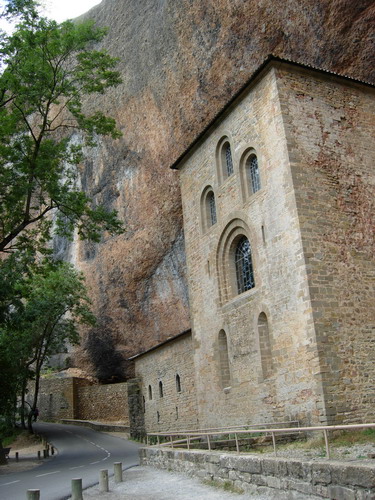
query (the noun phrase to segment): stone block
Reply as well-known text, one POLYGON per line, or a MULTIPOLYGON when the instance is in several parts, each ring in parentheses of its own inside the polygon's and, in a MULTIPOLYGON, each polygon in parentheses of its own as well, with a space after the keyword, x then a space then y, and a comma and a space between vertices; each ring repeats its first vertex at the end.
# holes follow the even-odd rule
POLYGON ((347 466, 344 464, 340 464, 332 466, 331 471, 332 483, 337 484, 359 486, 363 488, 375 488, 375 468, 370 466, 347 466))
POLYGON ((317 464, 313 463, 311 468, 312 472, 312 480, 313 484, 324 484, 326 485, 331 483, 331 470, 328 464, 327 465, 317 464))
POLYGON ((329 487, 328 485, 328 490, 329 498, 333 500, 356 500, 356 495, 354 490, 341 486, 337 486, 330 485, 329 487))
POLYGON ((276 477, 270 476, 266 476, 265 479, 266 485, 271 488, 281 489, 280 488, 281 484, 280 483, 280 479, 276 477))
POLYGON ((289 461, 287 465, 288 475, 291 477, 300 479, 304 478, 304 471, 303 466, 301 462, 293 461, 289 461))

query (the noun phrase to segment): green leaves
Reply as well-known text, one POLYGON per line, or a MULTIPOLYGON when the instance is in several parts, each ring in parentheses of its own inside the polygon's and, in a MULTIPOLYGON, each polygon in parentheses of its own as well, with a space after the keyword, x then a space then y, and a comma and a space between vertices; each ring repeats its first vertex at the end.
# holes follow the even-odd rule
MULTIPOLYGON (((82 145, 93 146, 98 136, 108 136, 115 140, 121 136, 113 118, 107 116, 99 110, 86 114, 83 110, 83 100, 90 94, 102 94, 110 87, 120 84, 121 79, 115 68, 117 60, 103 51, 93 50, 92 46, 104 37, 106 30, 94 26, 92 22, 77 24, 68 21, 59 25, 55 22, 33 15, 27 15, 14 33, 0 43, 0 55, 3 65, 3 70, 0 76, 0 252, 11 252, 26 245, 40 249, 54 232, 70 237, 76 227, 80 237, 99 241, 101 231, 105 230, 117 235, 124 230, 114 211, 108 212, 101 207, 93 208, 90 198, 78 189, 77 167, 83 158, 82 145), (56 212, 56 224, 45 224, 44 219, 56 212), (80 142, 77 146, 77 134, 73 142, 71 135, 75 131, 79 134, 80 142), (31 230, 35 237, 30 240, 31 230)), ((15 0, 10 7, 16 9, 23 3, 15 0)))

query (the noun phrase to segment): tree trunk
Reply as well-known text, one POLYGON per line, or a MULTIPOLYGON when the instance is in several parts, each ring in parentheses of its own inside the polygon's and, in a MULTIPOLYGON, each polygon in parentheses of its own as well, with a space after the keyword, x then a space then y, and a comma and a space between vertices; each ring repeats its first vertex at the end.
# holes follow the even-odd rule
POLYGON ((0 465, 6 465, 7 463, 7 459, 6 459, 4 450, 2 445, 2 441, 0 438, 0 465))

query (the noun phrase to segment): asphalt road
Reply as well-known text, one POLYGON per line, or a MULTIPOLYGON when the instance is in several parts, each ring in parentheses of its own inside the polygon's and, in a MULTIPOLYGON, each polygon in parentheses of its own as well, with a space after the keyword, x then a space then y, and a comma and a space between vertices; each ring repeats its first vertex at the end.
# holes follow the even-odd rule
POLYGON ((114 462, 122 462, 124 469, 139 464, 138 449, 139 445, 133 442, 98 432, 88 428, 78 426, 47 423, 34 423, 35 432, 46 437, 48 441, 57 449, 58 453, 36 468, 26 471, 6 475, 0 478, 0 500, 25 500, 27 489, 39 489, 41 493, 40 500, 62 500, 71 496, 71 478, 82 478, 83 488, 93 485, 99 481, 99 471, 106 468, 112 475, 114 462))

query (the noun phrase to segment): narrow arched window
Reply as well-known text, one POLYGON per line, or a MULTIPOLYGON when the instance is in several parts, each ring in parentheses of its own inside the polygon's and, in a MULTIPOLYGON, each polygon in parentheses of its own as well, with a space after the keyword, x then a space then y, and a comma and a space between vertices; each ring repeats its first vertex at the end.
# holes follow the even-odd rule
POLYGON ((207 195, 206 201, 208 214, 208 221, 210 226, 214 225, 217 221, 216 210, 215 196, 212 190, 207 195))
POLYGON ((181 382, 179 374, 177 374, 176 377, 176 390, 177 392, 181 392, 181 382))
POLYGON ((230 144, 229 143, 225 143, 223 147, 223 148, 225 159, 226 178, 232 175, 234 171, 233 166, 232 156, 230 144))
POLYGON ((148 387, 148 392, 149 400, 152 400, 152 388, 150 384, 148 387))
POLYGON ((254 287, 255 285, 251 251, 250 242, 244 235, 238 242, 235 251, 235 265, 236 273, 237 289, 239 294, 240 294, 254 287))
POLYGON ((143 395, 142 397, 143 409, 143 413, 145 413, 146 409, 145 397, 143 395))
POLYGON ((162 398, 163 398, 163 384, 161 380, 159 383, 159 397, 162 398))
POLYGON ((246 164, 247 178, 249 183, 250 193, 254 193, 260 190, 261 188, 259 169, 257 156, 252 153, 247 160, 246 164))
POLYGON ((227 337, 225 331, 221 330, 218 337, 219 359, 219 365, 221 385, 223 389, 230 386, 230 371, 228 350, 227 337))
POLYGON ((266 315, 263 311, 259 316, 257 325, 258 329, 259 340, 261 360, 263 378, 267 378, 271 375, 273 366, 272 360, 272 356, 270 336, 269 329, 268 320, 266 315))

